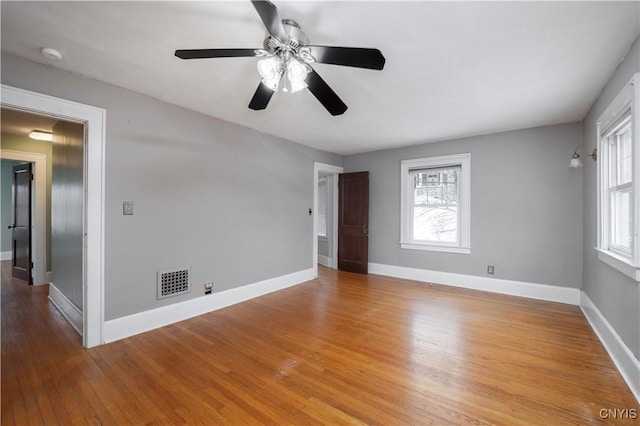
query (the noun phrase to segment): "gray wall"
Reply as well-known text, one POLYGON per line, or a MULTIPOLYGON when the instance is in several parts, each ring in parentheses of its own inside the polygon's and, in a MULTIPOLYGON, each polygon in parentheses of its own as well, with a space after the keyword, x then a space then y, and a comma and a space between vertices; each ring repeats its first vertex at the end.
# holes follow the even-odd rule
POLYGON ((84 125, 60 121, 53 127, 52 161, 53 159, 51 225, 52 282, 77 308, 83 310, 83 247, 84 213, 84 125))
MULTIPOLYGON (((584 291, 589 297, 635 355, 640 359, 640 284, 597 259, 595 250, 597 234, 596 214, 597 210, 596 197, 596 163, 587 158, 584 169, 584 257, 584 291)), ((584 151, 590 153, 596 146, 596 121, 635 73, 640 71, 640 38, 636 40, 626 58, 619 66, 583 121, 584 143, 584 151)))
POLYGON ((51 191, 52 169, 52 145, 50 142, 36 141, 25 136, 3 133, 1 136, 1 146, 3 150, 19 151, 21 152, 43 154, 46 156, 46 175, 47 179, 46 196, 46 235, 47 239, 46 256, 46 271, 51 271, 51 191))
MULTIPOLYGON (((201 296, 203 283, 214 280, 216 292, 307 269, 312 267, 312 219, 307 210, 313 206, 313 179, 314 161, 342 165, 342 157, 307 148, 293 142, 266 135, 116 87, 28 61, 2 52, 2 83, 107 109, 106 134, 106 190, 105 319, 108 320, 201 296), (193 289, 190 294, 160 301, 156 300, 156 273, 160 270, 191 266, 193 289), (122 216, 122 201, 135 201, 134 216, 122 216)), ((247 114, 268 114, 270 111, 254 112, 247 109, 247 114)))
POLYGON ((10 252, 12 249, 12 232, 7 227, 13 224, 12 192, 13 174, 13 166, 19 164, 20 161, 2 159, 0 162, 0 233, 0 251, 5 252, 10 252))
POLYGON ((576 123, 501 133, 363 154, 344 157, 345 172, 370 171, 370 237, 369 254, 370 262, 399 266, 480 276, 486 275, 487 264, 495 265, 495 278, 578 288, 582 286, 582 173, 580 169, 568 169, 568 162, 576 146, 581 144, 582 132, 580 123, 576 123), (401 249, 399 245, 400 237, 400 160, 459 153, 471 152, 471 242, 472 250, 470 255, 401 249))

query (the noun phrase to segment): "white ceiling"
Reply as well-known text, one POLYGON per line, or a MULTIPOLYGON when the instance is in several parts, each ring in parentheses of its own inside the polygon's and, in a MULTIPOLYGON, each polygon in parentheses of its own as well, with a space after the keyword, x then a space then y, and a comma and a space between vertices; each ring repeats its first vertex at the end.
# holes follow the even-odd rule
POLYGON ((449 2, 311 1, 295 2, 275 1, 282 18, 296 19, 313 44, 379 48, 387 59, 384 71, 374 71, 316 63, 314 68, 350 108, 343 116, 331 117, 308 90, 296 94, 276 93, 265 111, 251 111, 247 106, 259 82, 255 58, 232 58, 183 61, 174 56, 174 49, 245 47, 261 47, 266 32, 250 1, 216 2, 13 2, 1 1, 1 50, 39 62, 49 62, 38 54, 42 46, 54 47, 64 55, 64 60, 50 65, 109 83, 241 125, 327 151, 347 154, 501 131, 581 120, 640 32, 640 2, 449 2))

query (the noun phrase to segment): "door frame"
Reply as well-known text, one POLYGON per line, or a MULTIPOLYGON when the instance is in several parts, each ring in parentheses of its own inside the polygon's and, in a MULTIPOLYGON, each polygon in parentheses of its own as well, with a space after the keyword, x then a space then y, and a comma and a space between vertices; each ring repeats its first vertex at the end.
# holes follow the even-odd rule
POLYGON ((105 149, 106 113, 105 109, 1 84, 1 106, 21 110, 27 112, 52 116, 85 124, 85 165, 84 169, 85 179, 85 222, 83 294, 83 346, 87 348, 103 344, 104 312, 104 268, 105 216, 104 212, 105 180, 105 169, 104 165, 105 149))
POLYGON ((46 195, 47 182, 46 169, 46 155, 44 154, 0 149, 0 159, 9 160, 21 161, 33 163, 32 172, 34 176, 32 183, 32 207, 31 211, 32 221, 32 233, 31 237, 33 269, 33 284, 36 286, 46 284, 50 282, 50 272, 46 270, 46 249, 47 245, 46 226, 46 214, 47 210, 46 195))
POLYGON ((329 174, 333 175, 333 208, 331 213, 333 217, 332 224, 332 257, 334 261, 334 268, 337 268, 337 249, 338 227, 337 220, 338 212, 338 178, 339 174, 345 172, 343 167, 318 162, 314 162, 313 185, 313 249, 312 253, 313 269, 313 278, 317 278, 318 274, 318 246, 317 223, 318 219, 317 215, 318 203, 318 189, 319 173, 329 174))

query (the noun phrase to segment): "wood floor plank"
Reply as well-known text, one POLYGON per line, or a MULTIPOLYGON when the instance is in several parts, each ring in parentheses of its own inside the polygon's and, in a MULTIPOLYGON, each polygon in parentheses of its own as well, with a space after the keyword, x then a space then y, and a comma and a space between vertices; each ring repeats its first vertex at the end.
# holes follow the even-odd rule
POLYGON ((150 332, 88 350, 81 349, 81 340, 47 299, 47 289, 12 280, 4 264, 2 270, 1 424, 6 425, 72 425, 311 424, 530 425, 637 424, 638 418, 606 419, 599 415, 602 409, 640 410, 640 408, 578 307, 573 306, 372 275, 364 276, 320 268, 318 279, 150 332))

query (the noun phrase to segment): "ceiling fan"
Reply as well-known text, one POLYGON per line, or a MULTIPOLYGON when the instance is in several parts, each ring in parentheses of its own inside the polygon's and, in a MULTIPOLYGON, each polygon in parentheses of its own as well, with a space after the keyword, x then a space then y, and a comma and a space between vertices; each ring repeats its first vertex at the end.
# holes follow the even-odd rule
POLYGON ((227 57, 258 57, 257 67, 262 80, 248 106, 254 110, 262 110, 266 108, 273 94, 282 85, 282 91, 294 93, 307 87, 331 115, 341 115, 347 110, 347 106, 320 76, 312 69, 311 64, 315 62, 377 70, 382 70, 386 60, 378 49, 310 45, 306 35, 294 20, 280 18, 276 6, 268 0, 250 0, 260 16, 269 34, 265 40, 261 49, 244 48, 236 49, 198 49, 176 50, 174 55, 182 59, 220 58, 227 57))

